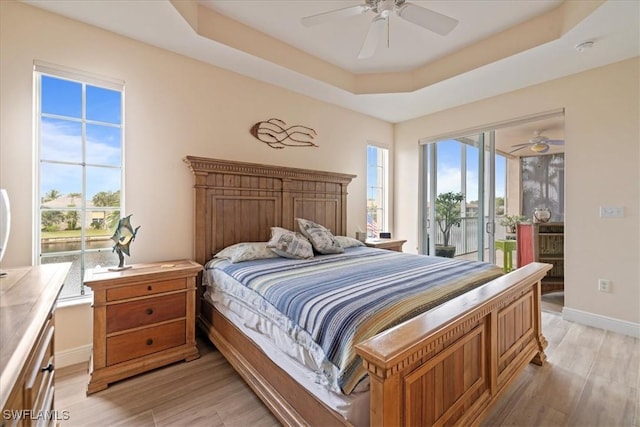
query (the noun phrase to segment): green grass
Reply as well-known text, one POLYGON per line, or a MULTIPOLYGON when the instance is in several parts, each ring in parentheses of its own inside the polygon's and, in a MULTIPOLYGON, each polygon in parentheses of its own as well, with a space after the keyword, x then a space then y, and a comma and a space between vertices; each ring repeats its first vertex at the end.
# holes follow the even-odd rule
MULTIPOLYGON (((41 239, 62 238, 79 238, 81 235, 81 230, 65 230, 61 231, 41 231, 41 239)), ((108 230, 85 229, 86 237, 111 237, 112 233, 108 230)))

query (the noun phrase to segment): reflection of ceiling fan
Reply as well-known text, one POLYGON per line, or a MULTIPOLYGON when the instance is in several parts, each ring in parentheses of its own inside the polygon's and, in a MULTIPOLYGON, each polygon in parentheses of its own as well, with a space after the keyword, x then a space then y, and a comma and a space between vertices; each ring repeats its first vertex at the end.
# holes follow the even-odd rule
POLYGON ((371 23, 367 34, 358 56, 359 59, 372 57, 384 32, 384 26, 388 23, 389 15, 394 11, 401 18, 441 35, 447 35, 458 24, 457 20, 417 5, 400 0, 364 0, 365 4, 357 5, 305 17, 301 21, 303 25, 308 26, 318 25, 336 18, 343 18, 362 14, 371 10, 377 14, 371 23))
POLYGON ((529 147, 532 152, 539 153, 544 153, 548 151, 551 145, 564 145, 564 140, 553 140, 541 134, 544 131, 534 131, 534 136, 526 143, 513 145, 512 148, 516 148, 508 153, 511 154, 521 149, 529 147))

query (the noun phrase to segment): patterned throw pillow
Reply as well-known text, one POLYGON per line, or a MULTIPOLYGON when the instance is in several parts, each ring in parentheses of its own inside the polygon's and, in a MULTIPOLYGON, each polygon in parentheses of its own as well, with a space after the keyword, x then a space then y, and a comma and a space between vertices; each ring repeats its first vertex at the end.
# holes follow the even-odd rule
POLYGON ((224 258, 233 263, 260 259, 277 258, 277 254, 267 247, 267 242, 244 242, 232 245, 225 248, 219 252, 213 257, 218 258, 224 258))
POLYGON ((321 225, 306 219, 296 218, 300 231, 311 243, 314 249, 321 254, 332 254, 344 252, 344 249, 336 239, 334 235, 327 229, 321 225))
POLYGON ((346 249, 347 248, 352 247, 365 246, 365 244, 361 241, 351 237, 345 236, 334 236, 335 238, 342 247, 346 249))
POLYGON ((282 257, 298 259, 305 259, 313 257, 313 249, 311 244, 302 234, 278 227, 272 227, 271 230, 272 235, 267 245, 274 252, 282 257))

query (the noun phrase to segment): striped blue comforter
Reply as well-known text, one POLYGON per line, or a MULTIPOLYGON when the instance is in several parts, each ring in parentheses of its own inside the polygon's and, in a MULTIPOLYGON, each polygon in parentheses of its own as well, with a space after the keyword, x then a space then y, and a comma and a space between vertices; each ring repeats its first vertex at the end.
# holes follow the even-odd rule
POLYGON ((294 260, 279 258, 237 263, 212 262, 206 267, 221 269, 238 282, 259 294, 265 301, 287 316, 296 325, 306 331, 323 350, 327 359, 338 368, 337 382, 343 393, 350 394, 367 373, 355 351, 354 345, 501 275, 502 270, 492 264, 408 254, 363 247, 347 248, 344 254, 318 256, 308 260, 294 260))

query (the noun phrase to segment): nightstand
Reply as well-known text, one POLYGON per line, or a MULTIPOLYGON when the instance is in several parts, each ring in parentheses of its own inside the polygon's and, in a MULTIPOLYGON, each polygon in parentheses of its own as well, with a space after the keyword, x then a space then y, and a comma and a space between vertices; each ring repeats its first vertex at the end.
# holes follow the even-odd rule
POLYGON ((402 252, 402 247, 406 240, 394 239, 369 238, 364 242, 366 246, 377 248, 390 250, 400 252, 402 252))
POLYGON ((195 312, 196 278, 202 267, 199 263, 187 260, 157 263, 136 264, 125 270, 113 271, 103 268, 86 271, 84 283, 93 290, 93 349, 87 394, 106 389, 110 383, 178 361, 189 361, 200 357, 195 340, 195 312))

